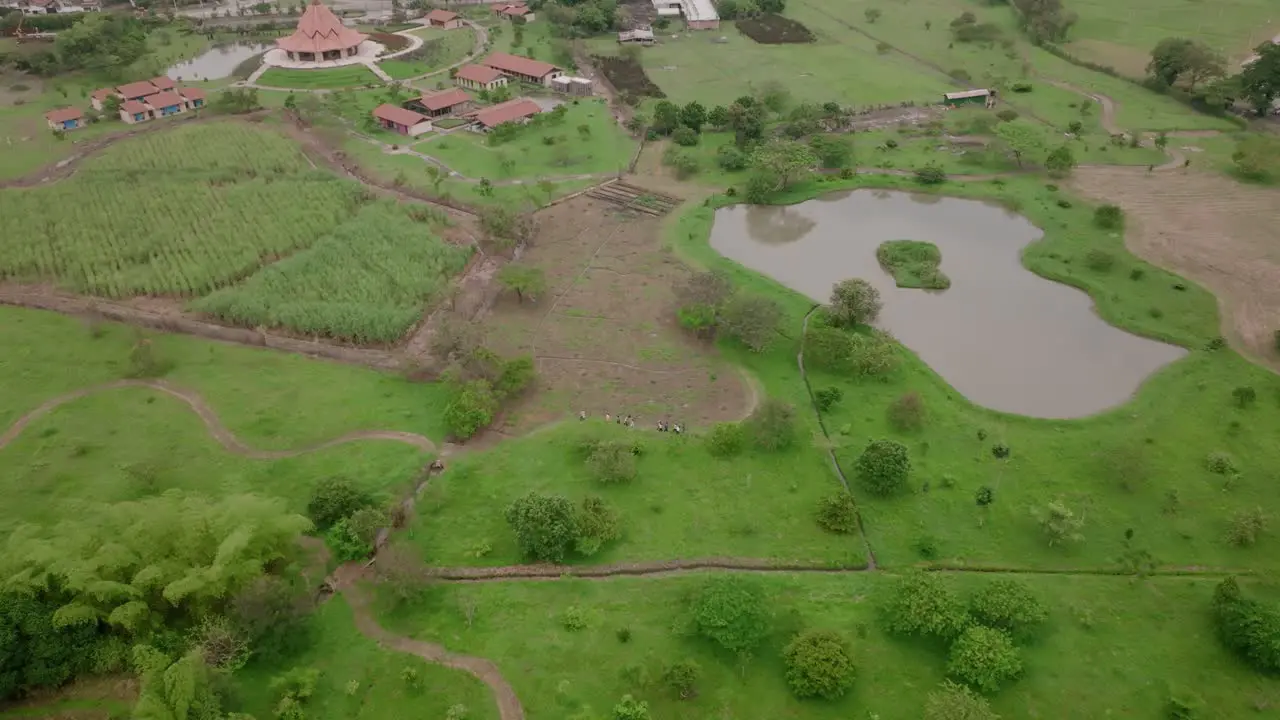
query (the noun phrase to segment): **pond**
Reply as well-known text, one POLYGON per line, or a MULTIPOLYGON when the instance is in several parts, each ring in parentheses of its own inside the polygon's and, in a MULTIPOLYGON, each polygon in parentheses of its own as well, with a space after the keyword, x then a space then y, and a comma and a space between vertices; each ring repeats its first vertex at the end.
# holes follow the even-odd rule
POLYGON ((836 282, 860 276, 878 288, 885 305, 876 324, 890 332, 972 402, 997 410, 1036 417, 1069 418, 1090 415, 1126 401, 1149 374, 1186 354, 1182 348, 1142 338, 1109 325, 1095 313, 1091 298, 1083 291, 1036 276, 1021 264, 1020 250, 1043 235, 1031 222, 992 203, 901 192, 862 190, 829 194, 794 206, 734 206, 717 211, 710 243, 719 253, 824 303, 836 282), (900 239, 931 241, 941 250, 941 269, 952 281, 944 292, 899 288, 875 258, 881 242, 900 239))
POLYGON ((212 48, 192 59, 171 66, 166 72, 167 77, 175 80, 194 81, 228 78, 239 64, 275 47, 274 43, 236 42, 212 48))

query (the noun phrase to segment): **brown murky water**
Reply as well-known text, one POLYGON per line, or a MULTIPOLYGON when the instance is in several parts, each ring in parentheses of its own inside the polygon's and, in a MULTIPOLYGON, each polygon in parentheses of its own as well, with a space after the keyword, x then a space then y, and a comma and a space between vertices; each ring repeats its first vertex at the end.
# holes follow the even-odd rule
POLYGON ((194 81, 218 79, 229 77, 240 63, 275 47, 274 43, 236 42, 212 48, 192 59, 175 64, 166 71, 166 75, 176 81, 194 81))
POLYGON ((1041 231, 1024 218, 995 205, 977 201, 898 192, 863 190, 834 193, 794 206, 736 206, 718 210, 710 244, 721 254, 824 303, 835 283, 856 276, 867 280, 880 290, 885 305, 877 324, 889 331, 971 401, 996 410, 1038 417, 1063 418, 1088 416, 1126 401, 1149 374, 1186 354, 1182 348, 1139 337, 1109 325, 1095 314, 1090 297, 1082 291, 1038 277, 1020 264, 1021 249, 1042 236, 1041 231), (898 239, 925 240, 938 245, 942 255, 941 270, 951 278, 951 289, 940 292, 898 288, 874 257, 880 242, 898 239))

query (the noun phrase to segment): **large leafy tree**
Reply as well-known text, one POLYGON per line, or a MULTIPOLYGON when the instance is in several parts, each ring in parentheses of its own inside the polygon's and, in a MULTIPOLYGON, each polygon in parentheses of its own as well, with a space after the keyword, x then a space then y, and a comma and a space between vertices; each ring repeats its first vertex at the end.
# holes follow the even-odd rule
POLYGON ((1147 67, 1148 74, 1171 86, 1184 79, 1192 89, 1200 82, 1213 77, 1219 77, 1225 74, 1225 61, 1223 57, 1205 44, 1186 38, 1167 38, 1160 41, 1152 51, 1150 61, 1147 67))
POLYGON ((739 576, 716 577, 708 582, 695 594, 692 607, 693 623, 698 633, 734 653, 745 654, 754 649, 769 632, 769 619, 763 590, 757 583, 739 576))
POLYGON ((1022 167, 1024 159, 1035 163, 1040 160, 1046 147, 1045 136, 1041 129, 1027 121, 1016 119, 1000 123, 996 129, 997 136, 1014 156, 1018 166, 1022 167))
POLYGON ((550 562, 562 562, 573 547, 578 537, 577 513, 570 501, 562 496, 545 495, 534 490, 513 502, 506 510, 506 518, 516 535, 518 543, 525 555, 531 559, 550 562))
POLYGON ((1273 101, 1280 93, 1280 44, 1266 42, 1255 50, 1257 57, 1245 67, 1240 76, 1240 89, 1258 114, 1262 115, 1270 111, 1273 101))
POLYGON ((53 47, 63 69, 70 70, 89 68, 111 74, 118 74, 126 67, 143 56, 147 51, 145 31, 138 20, 129 16, 109 13, 90 13, 81 21, 64 30, 59 31, 53 47))
POLYGON ((805 176, 818 165, 819 159, 811 147, 798 141, 783 139, 774 139, 760 146, 753 152, 750 163, 752 169, 757 176, 767 178, 770 188, 769 192, 774 192, 784 189, 805 176))
POLYGON ((27 526, 13 533, 0 556, 0 576, 12 590, 55 593, 67 599, 52 615, 55 628, 105 623, 128 632, 144 632, 175 612, 194 618, 221 608, 233 594, 262 575, 266 566, 293 553, 298 536, 312 527, 308 519, 289 512, 280 500, 240 494, 216 501, 172 491, 156 497, 97 508, 47 530, 27 526))

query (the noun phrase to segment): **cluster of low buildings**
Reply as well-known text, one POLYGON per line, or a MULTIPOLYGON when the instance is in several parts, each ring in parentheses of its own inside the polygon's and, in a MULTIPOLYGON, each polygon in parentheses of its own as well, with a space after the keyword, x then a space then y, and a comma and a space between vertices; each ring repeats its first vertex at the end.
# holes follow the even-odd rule
POLYGON ((0 0, 0 8, 14 9, 19 10, 26 15, 33 16, 38 15, 89 12, 100 12, 101 6, 98 0, 0 0))
POLYGON ((703 30, 718 29, 720 20, 712 0, 651 0, 659 17, 684 17, 687 28, 691 30, 703 30))
POLYGON ((512 2, 510 3, 498 3, 490 5, 490 10, 501 19, 510 21, 520 17, 526 23, 535 21, 535 13, 523 2, 512 2))
MULTIPOLYGON (((203 108, 207 100, 206 92, 200 89, 178 86, 168 77, 161 76, 155 78, 97 90, 90 94, 90 105, 96 111, 105 112, 112 98, 117 99, 119 120, 129 124, 135 124, 185 113, 203 108)), ((87 117, 80 108, 68 107, 47 112, 45 117, 50 130, 65 131, 78 129, 87 125, 87 117)))
POLYGON ((424 94, 400 105, 384 104, 372 110, 373 118, 385 129, 405 135, 418 135, 431 129, 430 121, 448 117, 467 121, 471 129, 484 133, 504 123, 524 123, 542 111, 541 105, 528 98, 518 98, 480 109, 475 100, 466 90, 492 92, 508 86, 512 82, 536 85, 574 95, 588 95, 592 92, 590 80, 568 76, 562 69, 549 63, 506 53, 493 53, 479 63, 466 65, 458 69, 454 78, 455 88, 424 94))

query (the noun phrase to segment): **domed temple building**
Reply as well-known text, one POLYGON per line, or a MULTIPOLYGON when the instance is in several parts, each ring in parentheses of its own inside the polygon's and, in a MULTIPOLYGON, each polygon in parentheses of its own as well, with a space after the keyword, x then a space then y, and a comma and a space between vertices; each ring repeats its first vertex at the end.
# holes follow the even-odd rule
POLYGON ((319 0, 312 0, 303 13, 294 34, 276 41, 279 48, 285 52, 289 60, 297 62, 317 62, 335 60, 356 56, 359 52, 359 46, 368 36, 344 25, 331 9, 319 0))

